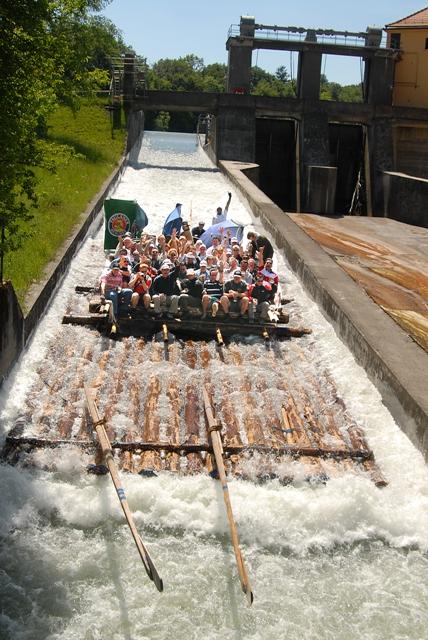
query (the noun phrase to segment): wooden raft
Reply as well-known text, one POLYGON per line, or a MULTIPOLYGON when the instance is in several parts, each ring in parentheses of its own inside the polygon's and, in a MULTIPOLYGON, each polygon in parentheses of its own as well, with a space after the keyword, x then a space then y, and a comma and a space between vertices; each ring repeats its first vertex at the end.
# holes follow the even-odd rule
POLYGON ((61 469, 61 456, 67 456, 72 446, 82 451, 80 471, 89 463, 99 463, 96 440, 86 416, 83 385, 91 383, 112 444, 115 461, 123 471, 146 474, 168 471, 182 474, 211 473, 215 466, 205 421, 201 388, 206 385, 220 424, 227 471, 232 476, 258 482, 276 478, 282 483, 309 481, 320 482, 348 473, 367 475, 378 487, 386 484, 362 431, 349 415, 328 373, 313 375, 306 370, 311 356, 301 349, 294 354, 293 361, 285 361, 273 348, 258 352, 254 349, 241 350, 236 344, 226 348, 211 343, 155 344, 139 339, 129 338, 117 343, 108 342, 95 348, 81 346, 77 363, 67 365, 67 351, 62 344, 52 346, 53 370, 44 373, 28 396, 26 408, 7 438, 2 454, 8 462, 37 466, 52 470, 61 469), (57 449, 55 456, 42 455, 51 446, 57 449), (263 370, 260 369, 259 356, 263 354, 263 370), (306 369, 304 383, 299 368, 306 369), (65 387, 68 393, 64 398, 61 394, 65 387))

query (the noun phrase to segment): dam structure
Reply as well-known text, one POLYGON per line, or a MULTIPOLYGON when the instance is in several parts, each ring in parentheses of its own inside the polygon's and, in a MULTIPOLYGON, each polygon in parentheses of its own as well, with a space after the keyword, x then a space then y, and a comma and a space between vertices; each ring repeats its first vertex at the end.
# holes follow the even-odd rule
MULTIPOLYGON (((275 342, 268 348, 261 337, 236 338, 220 353, 213 341, 183 340, 167 347, 138 337, 114 340, 87 327, 60 324, 64 313, 86 309, 86 297, 76 295, 75 285, 94 286, 104 265, 103 231, 96 220, 31 341, 0 390, 2 445, 11 432, 42 438, 81 439, 85 426, 84 385, 91 385, 107 424, 120 438, 131 432, 154 433, 163 440, 173 430, 183 439, 183 422, 191 421, 194 436, 201 439, 207 429, 198 405, 204 384, 210 384, 225 418, 235 421, 237 434, 248 439, 264 420, 275 426, 283 405, 301 397, 311 404, 316 437, 333 447, 336 441, 325 426, 333 416, 338 436, 345 437, 351 424, 362 430, 385 482, 380 489, 369 475, 348 465, 338 469, 326 460, 323 478, 308 478, 303 463, 288 458, 260 478, 257 455, 249 459, 241 477, 231 477, 229 484, 237 524, 255 598, 249 609, 239 589, 219 483, 207 473, 191 468, 192 458, 184 455, 175 470, 138 474, 139 460, 124 459, 121 475, 135 520, 164 580, 164 593, 157 593, 145 576, 122 516, 119 502, 109 479, 85 473, 93 453, 74 447, 28 447, 0 464, 1 603, 0 636, 16 640, 134 638, 175 638, 298 639, 424 637, 427 628, 426 585, 428 538, 427 469, 423 456, 405 435, 386 408, 379 393, 301 285, 272 234, 276 263, 291 320, 313 330, 301 338, 275 342)), ((235 182, 229 180, 205 154, 197 135, 145 132, 141 147, 135 151, 110 197, 136 200, 149 215, 148 233, 157 233, 177 201, 195 224, 201 219, 207 223, 231 191, 230 217, 261 233, 267 233, 235 182)))
POLYGON ((400 58, 400 50, 385 45, 381 30, 368 27, 365 32, 341 32, 330 29, 316 29, 258 24, 254 17, 241 16, 240 24, 231 26, 227 36, 228 72, 226 93, 208 93, 160 91, 135 85, 135 62, 131 55, 126 59, 123 80, 124 105, 128 113, 141 110, 164 111, 188 111, 205 114, 208 127, 206 134, 206 150, 215 163, 226 160, 255 163, 260 167, 251 179, 285 211, 343 215, 353 213, 358 215, 386 217, 424 227, 428 226, 426 210, 428 169, 425 150, 428 127, 428 109, 393 105, 393 88, 395 67, 400 58), (263 49, 297 53, 296 95, 292 97, 272 97, 251 95, 252 52, 263 49), (320 100, 321 64, 326 56, 345 56, 360 59, 362 68, 361 103, 320 100))

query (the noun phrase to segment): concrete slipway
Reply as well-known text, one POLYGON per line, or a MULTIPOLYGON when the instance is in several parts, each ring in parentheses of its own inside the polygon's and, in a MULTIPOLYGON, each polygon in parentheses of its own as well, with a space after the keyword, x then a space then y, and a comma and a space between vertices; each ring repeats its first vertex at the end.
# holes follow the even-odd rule
MULTIPOLYGON (((225 161, 220 163, 222 169, 246 199, 253 213, 260 217, 262 224, 273 237, 278 247, 282 248, 290 264, 302 281, 305 288, 332 322, 339 336, 348 346, 381 393, 384 402, 404 431, 416 446, 427 456, 428 448, 428 353, 411 338, 366 292, 339 264, 323 247, 329 250, 326 238, 347 233, 355 236, 355 218, 331 220, 306 214, 287 214, 272 202, 248 177, 256 171, 256 165, 225 161)), ((403 236, 413 237, 412 246, 419 256, 417 262, 411 255, 412 268, 418 273, 417 282, 428 281, 428 253, 425 249, 428 245, 428 233, 425 229, 412 227, 386 219, 360 218, 359 221, 379 244, 387 234, 391 254, 403 254, 403 236)), ((426 285, 421 291, 419 303, 428 312, 426 285)), ((393 296, 394 281, 384 283, 384 290, 390 288, 393 296)), ((348 248, 347 253, 353 255, 357 260, 357 252, 348 248)), ((378 255, 379 269, 382 265, 378 255)))

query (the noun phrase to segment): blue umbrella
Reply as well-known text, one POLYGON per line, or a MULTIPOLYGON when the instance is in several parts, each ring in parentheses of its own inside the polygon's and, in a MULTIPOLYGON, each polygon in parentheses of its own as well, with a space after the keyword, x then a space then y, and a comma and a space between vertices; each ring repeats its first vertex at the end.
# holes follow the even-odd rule
POLYGON ((167 236, 171 236, 173 228, 177 230, 177 235, 180 235, 182 225, 181 210, 181 204, 177 203, 174 210, 169 214, 165 221, 163 229, 163 235, 167 236))
POLYGON ((241 224, 229 219, 215 224, 210 227, 201 235, 199 239, 208 247, 210 247, 212 243, 212 237, 216 235, 222 239, 224 233, 220 229, 224 229, 225 232, 230 229, 231 237, 236 237, 239 242, 241 242, 243 235, 244 225, 241 224))

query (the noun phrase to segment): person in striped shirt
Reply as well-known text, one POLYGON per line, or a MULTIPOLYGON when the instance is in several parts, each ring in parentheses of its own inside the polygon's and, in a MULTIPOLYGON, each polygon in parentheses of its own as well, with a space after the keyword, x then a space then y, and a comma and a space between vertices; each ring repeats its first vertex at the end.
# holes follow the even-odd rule
POLYGON ((223 286, 218 279, 219 273, 217 268, 211 268, 209 279, 205 283, 202 298, 202 318, 205 319, 209 310, 211 309, 212 317, 216 317, 220 304, 226 314, 228 306, 228 301, 225 295, 223 286))

